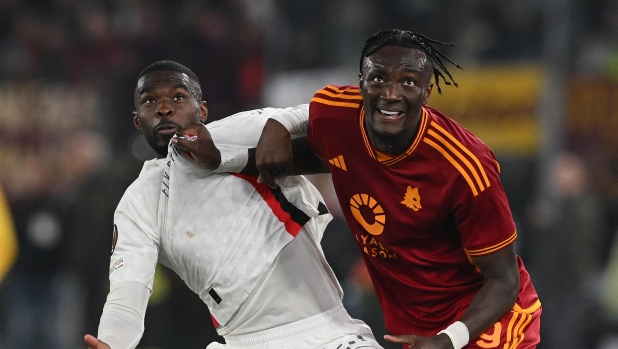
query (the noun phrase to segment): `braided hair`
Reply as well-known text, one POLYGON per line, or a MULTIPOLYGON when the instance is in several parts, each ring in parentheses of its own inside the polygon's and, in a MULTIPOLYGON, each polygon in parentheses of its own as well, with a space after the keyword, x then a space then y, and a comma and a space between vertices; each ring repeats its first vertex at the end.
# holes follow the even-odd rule
POLYGON ((379 31, 366 40, 365 44, 362 51, 360 61, 360 71, 362 72, 364 58, 372 55, 385 46, 392 46, 414 48, 421 50, 431 59, 432 65, 433 73, 438 91, 441 95, 440 80, 440 76, 445 84, 458 86, 445 64, 444 59, 458 68, 463 69, 458 64, 454 62, 444 54, 435 48, 434 44, 449 46, 454 46, 454 43, 446 43, 426 37, 425 35, 413 32, 395 29, 389 29, 379 31), (450 81, 447 80, 444 74, 449 77, 450 81))

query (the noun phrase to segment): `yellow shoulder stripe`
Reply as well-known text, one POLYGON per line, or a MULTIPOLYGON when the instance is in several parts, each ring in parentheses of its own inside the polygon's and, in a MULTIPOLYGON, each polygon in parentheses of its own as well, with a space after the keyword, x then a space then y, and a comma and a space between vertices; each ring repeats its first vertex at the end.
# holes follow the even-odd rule
POLYGON ((360 94, 354 95, 339 93, 334 93, 329 91, 325 89, 323 89, 319 91, 315 94, 321 94, 335 98, 347 99, 356 100, 362 100, 362 96, 360 94))
POLYGON ((359 92, 361 88, 357 87, 351 87, 346 90, 344 90, 340 89, 333 85, 328 85, 327 87, 319 91, 323 91, 327 88, 334 90, 340 93, 342 93, 348 91, 355 92, 359 92))
POLYGON ((444 138, 437 134, 434 130, 430 129, 427 133, 431 135, 442 144, 448 148, 461 162, 463 162, 470 171, 474 177, 479 187, 481 192, 485 190, 483 183, 479 177, 478 172, 472 165, 454 146, 447 142, 444 138))
POLYGON ((432 121, 430 125, 437 130, 442 134, 448 138, 458 147, 462 150, 475 162, 478 167, 487 187, 489 187, 490 183, 486 174, 483 167, 476 156, 473 154, 462 144, 454 137, 450 133, 445 130, 439 125, 436 122, 432 121))
POLYGON ((315 97, 311 99, 311 102, 321 103, 322 104, 336 106, 347 107, 354 108, 358 108, 360 104, 359 102, 339 102, 328 100, 321 98, 315 97))
POLYGON ((478 192, 469 175, 468 174, 455 159, 453 159, 447 151, 439 145, 427 138, 424 138, 424 142, 428 144, 443 154, 448 161, 455 167, 456 167, 465 179, 471 188, 474 196, 478 196, 478 192))

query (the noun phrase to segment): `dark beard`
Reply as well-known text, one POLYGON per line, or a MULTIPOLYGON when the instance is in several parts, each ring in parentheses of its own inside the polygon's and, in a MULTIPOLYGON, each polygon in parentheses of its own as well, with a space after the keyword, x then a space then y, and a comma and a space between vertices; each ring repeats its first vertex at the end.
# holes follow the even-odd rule
POLYGON ((374 129, 374 136, 381 146, 380 148, 392 149, 397 143, 399 137, 401 137, 401 133, 384 133, 376 132, 374 129))
POLYGON ((168 139, 168 143, 164 144, 158 142, 152 134, 144 135, 147 142, 159 157, 163 157, 164 158, 167 156, 168 152, 168 145, 169 141, 168 139))
POLYGON ((179 129, 183 128, 178 124, 168 120, 169 119, 162 119, 158 125, 149 133, 144 133, 145 138, 147 142, 159 157, 166 157, 168 153, 168 145, 170 140, 173 136, 165 137, 163 141, 158 141, 157 135, 155 131, 158 126, 172 125, 177 127, 179 129))

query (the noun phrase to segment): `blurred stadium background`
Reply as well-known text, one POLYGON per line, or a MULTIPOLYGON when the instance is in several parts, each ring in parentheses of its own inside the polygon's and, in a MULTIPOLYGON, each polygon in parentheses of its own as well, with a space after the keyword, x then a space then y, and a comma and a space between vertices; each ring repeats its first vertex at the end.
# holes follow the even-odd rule
MULTIPOLYGON (((616 235, 618 221, 618 0, 209 0, 0 0, 0 180, 6 204, 0 199, 0 348, 83 348, 82 335, 95 332, 108 288, 107 275, 113 212, 120 197, 139 172, 143 160, 153 156, 132 121, 134 79, 143 68, 160 59, 173 59, 195 70, 201 81, 212 121, 242 110, 265 106, 285 107, 308 102, 314 91, 326 84, 357 84, 359 53, 366 38, 379 29, 396 28, 411 30, 457 45, 443 50, 465 70, 451 70, 460 88, 443 86, 443 95, 433 94, 431 104, 473 131, 494 150, 500 162, 502 178, 520 234, 516 246, 533 278, 544 307, 541 349, 618 349, 618 252, 616 235)), ((217 338, 206 307, 173 273, 162 267, 158 273, 140 348, 202 348, 217 338)), ((313 180, 323 191, 338 218, 331 225, 322 246, 346 293, 344 302, 351 314, 368 322, 379 338, 385 333, 379 309, 350 233, 341 217, 327 176, 314 176, 313 180)))

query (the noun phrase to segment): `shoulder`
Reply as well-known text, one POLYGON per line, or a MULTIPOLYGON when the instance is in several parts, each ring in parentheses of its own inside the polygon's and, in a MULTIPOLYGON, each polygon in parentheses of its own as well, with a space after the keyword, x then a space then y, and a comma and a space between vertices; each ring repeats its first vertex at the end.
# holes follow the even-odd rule
POLYGON ((464 127, 449 117, 434 109, 426 107, 430 115, 423 141, 426 147, 426 152, 437 164, 446 173, 450 173, 467 182, 475 196, 489 186, 493 180, 499 173, 499 166, 493 152, 480 139, 464 127))
POLYGON ((159 194, 161 187, 165 159, 154 159, 145 162, 141 171, 137 179, 127 188, 118 205, 117 211, 120 210, 125 209, 131 206, 138 207, 145 207, 145 204, 157 203, 159 194))
POLYGON ((311 105, 322 105, 338 107, 345 107, 357 109, 362 105, 362 97, 358 86, 348 85, 343 86, 333 85, 328 85, 316 92, 311 100, 311 105))
POLYGON ((485 160, 492 162, 495 158, 489 147, 479 138, 456 121, 438 111, 429 107, 425 107, 430 116, 427 125, 427 131, 424 136, 424 142, 430 141, 448 150, 457 155, 461 153, 471 157, 478 156, 485 160))
POLYGON ((239 112, 214 121, 208 123, 207 126, 210 132, 215 132, 219 129, 223 128, 239 123, 243 124, 247 122, 247 120, 256 118, 259 119, 269 116, 281 110, 276 108, 260 108, 251 110, 239 112))
POLYGON ((358 86, 346 85, 347 86, 327 85, 315 93, 310 103, 309 115, 310 123, 314 125, 317 120, 326 119, 332 120, 335 118, 343 120, 357 117, 362 106, 362 98, 358 86))

